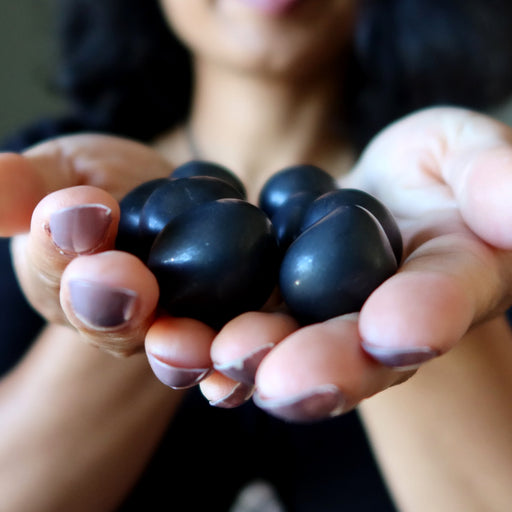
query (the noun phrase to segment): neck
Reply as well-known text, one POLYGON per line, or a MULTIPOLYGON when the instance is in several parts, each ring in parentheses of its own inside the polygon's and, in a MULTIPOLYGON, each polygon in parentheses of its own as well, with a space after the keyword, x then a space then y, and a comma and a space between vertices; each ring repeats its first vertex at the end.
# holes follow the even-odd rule
POLYGON ((233 170, 244 182, 249 190, 258 190, 269 176, 284 167, 301 163, 312 163, 322 167, 333 174, 340 174, 347 165, 347 147, 343 142, 339 126, 339 81, 328 73, 310 78, 284 81, 273 77, 265 77, 236 73, 202 62, 197 62, 195 67, 196 83, 187 133, 181 137, 187 140, 188 158, 199 158, 218 162, 233 170))

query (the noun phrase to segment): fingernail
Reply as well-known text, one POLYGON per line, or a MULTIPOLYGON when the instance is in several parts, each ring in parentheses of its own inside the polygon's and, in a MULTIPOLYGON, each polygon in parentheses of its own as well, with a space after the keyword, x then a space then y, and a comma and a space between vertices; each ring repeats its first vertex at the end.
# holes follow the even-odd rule
POLYGON ((149 363, 156 377, 164 384, 174 389, 185 389, 193 386, 197 384, 210 373, 211 369, 209 368, 184 368, 171 365, 163 361, 152 354, 147 353, 149 363))
POLYGON ((271 399, 262 397, 257 391, 254 395, 253 399, 256 405, 273 416, 284 420, 296 422, 313 422, 337 416, 344 411, 345 399, 338 387, 333 385, 323 385, 301 394, 287 398, 277 399, 271 399))
POLYGON ((254 391, 254 386, 239 382, 233 388, 230 393, 219 399, 209 401, 210 405, 215 407, 224 408, 234 408, 239 406, 245 403, 252 395, 254 391))
POLYGON ((271 343, 256 349, 244 357, 222 364, 218 364, 214 363, 214 368, 224 375, 232 379, 251 386, 254 385, 255 379, 255 375, 259 365, 263 359, 271 350, 275 345, 271 343))
POLYGON ((81 254, 90 252, 99 247, 105 237, 111 222, 111 210, 103 205, 96 204, 69 207, 62 209, 53 213, 50 217, 48 228, 54 243, 61 251, 69 253, 81 254))
POLYGON ((385 347, 379 346, 362 341, 362 349, 373 358, 381 363, 394 369, 404 371, 416 369, 426 362, 439 355, 439 351, 434 350, 429 347, 424 346, 420 347, 385 347))
POLYGON ((134 291, 123 288, 110 287, 106 285, 88 281, 76 280, 69 282, 70 299, 73 310, 76 316, 85 324, 93 328, 107 329, 120 326, 129 321, 134 316, 138 296, 134 291))

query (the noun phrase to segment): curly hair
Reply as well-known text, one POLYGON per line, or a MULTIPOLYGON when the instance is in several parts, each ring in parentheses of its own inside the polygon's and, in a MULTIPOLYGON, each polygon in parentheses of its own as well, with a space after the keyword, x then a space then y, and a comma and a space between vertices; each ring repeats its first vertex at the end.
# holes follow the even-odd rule
MULTIPOLYGON (((380 129, 397 118, 414 110, 437 104, 447 104, 485 109, 503 102, 512 91, 512 4, 507 0, 362 0, 352 48, 347 82, 342 89, 349 134, 359 149, 380 129)), ((62 91, 71 101, 73 116, 90 129, 103 130, 144 140, 148 140, 183 119, 188 112, 192 86, 192 74, 189 54, 166 24, 157 0, 60 0, 60 24, 61 56, 58 82, 62 91)))

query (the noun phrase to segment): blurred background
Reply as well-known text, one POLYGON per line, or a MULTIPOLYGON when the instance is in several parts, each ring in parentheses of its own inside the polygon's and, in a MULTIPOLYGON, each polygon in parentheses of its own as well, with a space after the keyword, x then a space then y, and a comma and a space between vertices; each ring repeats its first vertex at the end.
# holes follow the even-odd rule
POLYGON ((54 0, 0 0, 0 139, 24 125, 45 115, 51 115, 63 110, 63 104, 53 89, 52 82, 56 57, 56 51, 52 35, 54 28, 54 0))
MULTIPOLYGON (((57 94, 52 84, 56 61, 56 51, 54 35, 55 25, 55 0, 0 0, 0 140, 8 134, 43 116, 51 116, 64 110, 64 104, 57 94)), ((512 125, 512 101, 491 113, 512 125)))

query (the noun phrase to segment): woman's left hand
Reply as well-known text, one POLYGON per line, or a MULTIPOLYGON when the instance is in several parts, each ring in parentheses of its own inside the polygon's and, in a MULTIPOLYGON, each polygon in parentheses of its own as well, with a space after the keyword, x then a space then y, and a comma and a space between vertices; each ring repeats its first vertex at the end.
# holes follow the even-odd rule
POLYGON ((229 322, 214 340, 211 352, 216 371, 200 384, 204 395, 215 405, 230 407, 238 405, 248 398, 253 382, 256 390, 254 398, 258 406, 276 416, 293 421, 319 420, 351 410, 364 399, 408 379, 423 364, 450 351, 472 327, 504 313, 512 304, 512 129, 481 114, 454 108, 433 108, 412 115, 392 125, 375 138, 365 151, 352 172, 343 179, 342 185, 365 190, 380 199, 395 215, 404 237, 405 255, 398 272, 373 292, 359 314, 350 314, 299 329, 288 315, 267 312, 247 313, 229 322))

